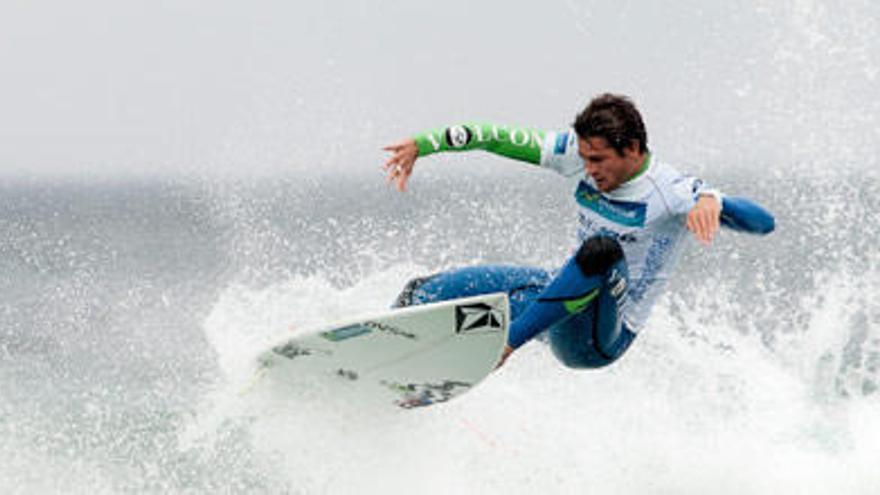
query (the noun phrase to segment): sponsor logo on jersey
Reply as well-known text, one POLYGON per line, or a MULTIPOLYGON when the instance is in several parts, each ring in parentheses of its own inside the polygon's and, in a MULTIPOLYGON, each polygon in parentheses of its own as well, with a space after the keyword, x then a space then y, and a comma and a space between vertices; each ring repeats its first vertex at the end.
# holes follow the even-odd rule
POLYGON ((591 186, 587 182, 582 180, 575 193, 575 197, 578 203, 583 207, 591 210, 603 217, 618 224, 629 227, 641 227, 645 226, 647 206, 645 203, 623 201, 610 199, 601 194, 598 190, 591 186))
POLYGON ((471 131, 467 127, 458 125, 459 126, 451 126, 446 129, 445 138, 447 145, 453 148, 462 148, 468 145, 471 141, 473 137, 471 131))
POLYGON ((569 142, 569 132, 567 131, 557 135, 555 143, 554 154, 562 155, 566 152, 569 142))
POLYGON ((503 313, 501 310, 484 303, 476 303, 474 304, 458 305, 455 310, 456 316, 456 333, 472 332, 481 330, 496 331, 501 331, 503 324, 503 313))

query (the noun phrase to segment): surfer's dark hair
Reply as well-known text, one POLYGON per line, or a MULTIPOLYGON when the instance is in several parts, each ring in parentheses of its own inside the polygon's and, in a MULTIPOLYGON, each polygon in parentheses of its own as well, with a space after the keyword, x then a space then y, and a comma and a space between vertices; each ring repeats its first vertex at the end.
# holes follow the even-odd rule
POLYGON ((573 125, 576 133, 581 139, 600 138, 605 139, 609 146, 616 150, 619 155, 623 156, 625 148, 629 147, 634 140, 638 142, 639 151, 643 153, 648 151, 647 142, 647 135, 642 118, 634 103, 627 96, 605 93, 594 98, 584 110, 577 116, 573 125))

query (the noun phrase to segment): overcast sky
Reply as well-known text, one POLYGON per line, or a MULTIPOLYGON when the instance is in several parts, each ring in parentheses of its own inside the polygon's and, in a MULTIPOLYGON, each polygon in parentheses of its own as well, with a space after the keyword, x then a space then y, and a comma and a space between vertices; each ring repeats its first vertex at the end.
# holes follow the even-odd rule
POLYGON ((77 2, 4 0, 0 9, 0 169, 4 175, 174 174, 297 173, 318 167, 327 170, 358 170, 378 167, 381 144, 428 127, 475 119, 548 128, 565 127, 591 96, 607 90, 632 94, 646 115, 652 144, 674 158, 700 163, 735 153, 746 161, 804 159, 827 148, 823 138, 844 144, 843 158, 853 161, 868 159, 877 140, 880 88, 880 4, 869 0, 846 2, 815 1, 671 2, 666 7, 647 0, 615 2, 563 0, 544 2, 397 1, 221 2, 202 0, 152 1, 86 0, 77 2))

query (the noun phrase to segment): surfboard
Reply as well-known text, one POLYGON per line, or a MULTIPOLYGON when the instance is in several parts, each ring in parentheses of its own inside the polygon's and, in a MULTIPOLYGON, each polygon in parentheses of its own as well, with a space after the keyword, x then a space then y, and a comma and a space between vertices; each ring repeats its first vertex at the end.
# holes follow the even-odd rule
POLYGON ((280 339, 257 357, 258 372, 262 377, 296 386, 319 381, 321 393, 345 396, 346 402, 355 401, 409 409, 445 402, 470 390, 489 375, 498 363, 507 339, 509 322, 509 305, 506 292, 388 310, 372 316, 354 319, 307 331, 297 332, 280 339))

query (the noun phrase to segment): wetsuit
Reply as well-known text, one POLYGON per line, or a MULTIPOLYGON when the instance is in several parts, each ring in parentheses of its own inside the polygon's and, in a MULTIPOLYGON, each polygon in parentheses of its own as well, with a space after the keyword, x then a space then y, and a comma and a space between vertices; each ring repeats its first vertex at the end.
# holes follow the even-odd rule
POLYGON ((712 195, 722 201, 722 224, 743 231, 765 233, 773 230, 773 216, 744 198, 728 198, 709 188, 699 179, 682 174, 649 153, 637 174, 612 191, 601 193, 592 178, 584 173, 584 163, 577 150, 577 137, 573 129, 561 132, 549 132, 488 124, 463 124, 428 132, 414 137, 421 157, 441 151, 462 151, 480 149, 549 169, 576 180, 574 195, 579 207, 579 249, 560 269, 552 273, 536 268, 509 266, 468 267, 410 281, 398 299, 397 305, 417 304, 503 290, 510 295, 512 315, 509 344, 515 348, 547 329, 552 349, 564 364, 571 367, 596 367, 610 364, 623 353, 647 321, 651 308, 665 286, 680 253, 686 233, 686 216, 701 195, 712 195))

